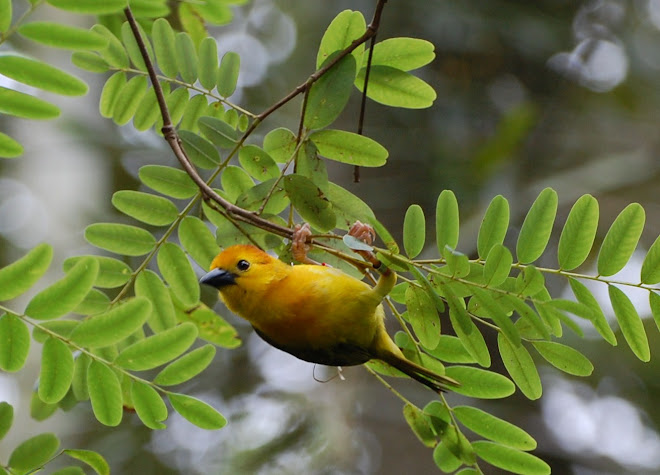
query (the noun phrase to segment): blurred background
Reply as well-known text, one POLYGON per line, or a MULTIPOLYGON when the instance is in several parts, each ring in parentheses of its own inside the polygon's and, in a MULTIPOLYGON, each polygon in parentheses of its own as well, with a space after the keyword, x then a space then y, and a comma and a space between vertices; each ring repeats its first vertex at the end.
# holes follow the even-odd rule
MULTIPOLYGON (((512 207, 512 227, 506 242, 515 246, 516 230, 539 191, 549 185, 559 192, 560 206, 555 239, 539 265, 556 268, 556 239, 571 205, 581 194, 590 193, 601 202, 601 240, 616 215, 632 200, 643 204, 648 220, 640 246, 647 249, 660 232, 659 155, 660 91, 660 0, 412 1, 390 0, 386 6, 378 39, 407 36, 423 38, 435 44, 437 60, 417 73, 433 86, 439 96, 432 108, 420 111, 396 110, 368 102, 365 132, 391 151, 387 167, 362 170, 360 183, 352 183, 352 168, 333 165, 330 177, 366 201, 397 238, 407 206, 417 202, 433 217, 436 198, 443 189, 453 189, 459 200, 462 224, 459 250, 474 256, 477 230, 486 207, 495 194, 505 195, 512 207)), ((220 350, 210 368, 181 389, 216 406, 230 420, 227 428, 213 433, 199 429, 172 412, 166 431, 150 432, 129 412, 119 428, 107 429, 94 420, 89 404, 80 404, 65 416, 60 410, 44 423, 29 419, 29 403, 38 373, 40 347, 34 343, 29 366, 17 374, 0 374, 0 399, 14 404, 17 422, 0 445, 0 458, 6 460, 15 444, 38 432, 53 431, 63 439, 63 446, 100 450, 116 473, 185 474, 391 474, 436 472, 431 450, 422 446, 403 421, 401 402, 362 368, 347 368, 342 381, 333 369, 312 366, 265 345, 244 322, 219 309, 240 331, 244 344, 236 350, 220 350)), ((109 204, 114 190, 139 188, 137 169, 147 163, 175 164, 170 152, 154 133, 136 133, 130 125, 119 128, 98 115, 98 94, 105 78, 75 70, 66 52, 40 49, 16 36, 2 48, 20 51, 54 63, 88 81, 92 89, 85 98, 68 99, 37 92, 65 109, 61 119, 43 123, 0 116, 0 128, 20 140, 27 150, 21 159, 0 161, 0 265, 13 261, 39 242, 50 242, 57 250, 49 279, 61 277, 60 264, 68 256, 98 252, 83 240, 83 227, 96 221, 126 221, 109 204)), ((540 362, 544 396, 532 403, 518 393, 503 401, 474 401, 449 393, 449 403, 477 405, 526 429, 540 444, 534 453, 548 462, 557 474, 660 474, 659 335, 648 309, 646 292, 629 293, 643 316, 651 344, 652 363, 638 362, 617 331, 621 345, 612 348, 587 329, 583 340, 568 332, 563 340, 590 357, 596 368, 591 378, 569 378, 540 362)), ((234 8, 234 23, 214 29, 221 54, 229 49, 242 55, 239 88, 231 100, 254 112, 260 112, 299 84, 312 72, 321 34, 337 13, 350 7, 371 18, 375 0, 332 1, 256 0, 234 8)), ((299 102, 289 104, 259 128, 254 143, 275 126, 297 127, 299 102)), ((421 407, 432 395, 411 381, 394 380, 393 385, 421 407)), ((34 17, 91 26, 85 20, 45 7, 34 17)), ((357 127, 358 91, 337 126, 352 131, 357 127)), ((643 250, 616 279, 638 282, 643 250)), ((614 319, 604 285, 592 287, 609 318, 614 319)), ((502 371, 493 335, 489 335, 495 370, 502 371)), ((553 295, 564 294, 563 282, 550 282, 553 295)), ((0 76, 0 85, 20 89, 25 87, 0 76)), ((25 10, 27 1, 14 1, 16 15, 25 10)), ((214 293, 205 291, 206 302, 214 303, 214 293)), ((484 473, 500 473, 484 463, 484 473)))

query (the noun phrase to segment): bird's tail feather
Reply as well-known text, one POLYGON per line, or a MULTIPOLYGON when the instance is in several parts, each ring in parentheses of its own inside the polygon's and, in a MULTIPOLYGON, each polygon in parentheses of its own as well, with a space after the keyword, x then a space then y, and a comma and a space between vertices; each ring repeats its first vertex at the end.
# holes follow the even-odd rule
POLYGON ((376 357, 385 362, 436 392, 442 392, 460 386, 460 383, 449 377, 438 374, 411 361, 395 353, 388 351, 384 351, 376 357))

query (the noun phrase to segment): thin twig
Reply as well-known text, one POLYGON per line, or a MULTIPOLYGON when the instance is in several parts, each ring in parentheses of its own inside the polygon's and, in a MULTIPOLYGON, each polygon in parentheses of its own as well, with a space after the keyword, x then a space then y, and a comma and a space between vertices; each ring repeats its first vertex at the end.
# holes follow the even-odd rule
MULTIPOLYGON (((376 40, 376 32, 371 39, 366 69, 362 94, 357 134, 362 135, 363 133, 364 121, 366 108, 366 104, 368 85, 369 81, 374 49, 376 40)), ((360 183, 360 167, 355 164, 354 171, 354 183, 360 183)))

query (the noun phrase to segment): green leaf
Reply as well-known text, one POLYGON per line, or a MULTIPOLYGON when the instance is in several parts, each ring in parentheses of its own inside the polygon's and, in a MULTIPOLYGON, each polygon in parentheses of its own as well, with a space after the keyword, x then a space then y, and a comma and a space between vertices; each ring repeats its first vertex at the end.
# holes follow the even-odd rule
POLYGON ((86 51, 80 51, 72 54, 71 61, 77 67, 90 72, 99 73, 106 73, 110 68, 109 64, 98 54, 86 51))
POLYGON ((108 311, 82 321, 73 331, 70 336, 71 341, 79 345, 90 348, 107 346, 115 344, 127 338, 143 325, 151 313, 152 303, 144 297, 139 296, 134 298, 125 300, 108 311))
POLYGON ((182 170, 166 166, 156 165, 147 165, 140 168, 139 173, 140 180, 147 186, 160 193, 178 199, 185 199, 190 198, 198 192, 198 188, 189 176, 182 170))
POLYGON ((98 261, 90 257, 81 259, 68 273, 65 277, 35 295, 26 307, 25 314, 33 318, 43 320, 55 318, 70 312, 82 301, 89 292, 96 280, 99 268, 98 261))
MULTIPOLYGON (((400 70, 407 71, 417 69, 430 63, 435 58, 434 47, 433 43, 422 39, 401 37, 390 38, 377 43, 373 50, 372 65, 389 66, 400 70)), ((365 56, 363 66, 366 66, 366 54, 365 56)))
POLYGON ((645 221, 645 212, 641 205, 637 203, 631 203, 619 214, 607 233, 603 241, 598 257, 598 273, 602 276, 610 276, 615 274, 621 270, 629 260, 635 250, 643 229, 645 221))
MULTIPOLYGON (((327 196, 330 201, 335 212, 339 220, 343 221, 344 227, 346 230, 357 220, 365 221, 371 223, 375 218, 374 214, 370 207, 359 198, 347 190, 332 182, 328 182, 327 196)), ((340 222, 337 226, 341 227, 340 222)))
POLYGON ((235 129, 227 123, 217 118, 205 116, 200 118, 198 122, 200 129, 205 136, 218 147, 231 149, 235 146, 238 138, 238 135, 235 129))
POLYGON ((279 128, 269 131, 264 138, 263 147, 266 152, 278 163, 285 163, 291 159, 295 153, 297 144, 295 135, 289 130, 285 128, 279 128))
POLYGON ((216 430, 225 426, 227 421, 222 415, 209 405, 195 398, 184 394, 168 393, 168 398, 173 408, 182 416, 190 422, 203 429, 212 430, 216 430))
POLYGON ((613 285, 608 285, 609 296, 618 322, 625 339, 635 355, 642 361, 647 362, 650 360, 650 351, 647 336, 642 322, 634 306, 626 294, 617 287, 613 285))
POLYGON ((329 159, 344 163, 366 167, 377 167, 385 164, 388 156, 387 150, 381 145, 372 139, 367 137, 346 131, 325 129, 313 133, 308 137, 316 146, 320 154, 329 159))
POLYGON ((74 309, 74 312, 82 315, 90 315, 100 313, 108 309, 110 305, 110 299, 104 292, 93 288, 85 297, 81 303, 74 309))
MULTIPOLYGON (((144 72, 148 72, 140 49, 130 26, 128 22, 124 22, 121 26, 121 39, 125 47, 131 61, 135 67, 137 69, 144 72)), ((148 54, 149 59, 153 62, 154 54, 147 36, 139 23, 137 24, 141 38, 143 41, 148 54)))
POLYGON ((114 193, 112 199, 112 203, 119 211, 140 221, 155 226, 165 226, 174 222, 178 216, 178 208, 168 199, 147 193, 130 190, 121 190, 114 193))
POLYGON ((241 345, 241 341, 238 336, 237 330, 225 320, 204 304, 199 304, 192 312, 182 308, 177 308, 177 318, 182 322, 189 322, 195 325, 199 332, 198 337, 215 345, 227 348, 235 348, 241 345))
POLYGON ((100 24, 96 24, 90 30, 102 36, 107 40, 108 44, 106 48, 99 50, 99 53, 106 63, 116 69, 128 69, 130 65, 130 62, 124 46, 114 33, 104 26, 100 24))
POLYGON ((483 336, 471 319, 466 309, 462 300, 457 297, 448 285, 442 284, 441 289, 447 299, 450 309, 449 313, 452 326, 465 348, 475 360, 483 367, 489 367, 491 363, 490 355, 483 336))
POLYGON ((223 97, 228 97, 232 95, 236 89, 240 68, 240 56, 236 53, 232 52, 228 52, 224 54, 218 69, 216 81, 218 93, 223 97))
POLYGON ((516 280, 516 292, 521 296, 534 296, 545 289, 545 280, 542 273, 533 265, 529 265, 523 269, 523 270, 518 276, 516 280))
POLYGON ((165 76, 172 79, 177 76, 178 70, 174 53, 175 49, 175 34, 168 21, 164 18, 159 18, 153 22, 152 33, 152 39, 158 66, 165 76))
POLYGON ((501 333, 498 337, 498 345, 502 360, 507 370, 516 384, 527 398, 534 401, 542 396, 542 387, 540 378, 538 372, 529 352, 523 345, 513 346, 501 333))
POLYGON ((425 235, 426 227, 423 209, 419 205, 413 204, 407 209, 404 220, 403 231, 403 238, 404 248, 408 256, 412 259, 419 255, 423 249, 425 242, 425 235))
POLYGON ((436 348, 427 352, 433 356, 442 361, 454 363, 472 363, 476 362, 475 360, 465 348, 459 338, 449 335, 440 335, 440 341, 436 348))
POLYGON ((12 451, 9 458, 8 465, 12 470, 21 473, 27 473, 39 468, 51 459, 57 453, 60 443, 56 435, 52 433, 43 433, 25 440, 12 451))
POLYGON ((239 150, 239 161, 242 168, 254 178, 260 181, 265 181, 279 176, 280 171, 276 163, 270 155, 262 149, 254 145, 246 145, 239 150))
POLYGON ((510 251, 501 244, 494 244, 490 249, 486 259, 483 273, 483 277, 486 285, 490 287, 497 287, 504 283, 509 276, 513 262, 513 258, 510 251))
POLYGON ((109 43, 106 39, 100 35, 92 31, 76 27, 64 25, 52 22, 33 22, 21 25, 18 29, 18 33, 25 37, 34 41, 48 46, 73 50, 94 50, 104 48, 109 43))
POLYGON ((10 28, 12 19, 12 0, 0 0, 0 33, 4 33, 10 28))
POLYGON ((87 93, 88 88, 85 82, 65 72, 46 63, 19 56, 9 55, 4 55, 0 57, 0 74, 19 82, 36 88, 66 96, 79 96, 87 93))
POLYGON ((0 87, 0 113, 11 115, 22 118, 35 119, 51 119, 60 116, 60 109, 56 106, 43 100, 24 93, 2 87, 0 87))
POLYGON ((112 119, 119 125, 123 125, 127 123, 133 118, 142 99, 147 90, 147 78, 144 76, 134 76, 124 85, 119 92, 112 109, 112 119))
MULTIPOLYGON (((152 127, 160 117, 160 111, 157 104, 157 97, 152 87, 148 87, 138 105, 133 118, 133 125, 137 131, 146 131, 152 127)), ((169 87, 161 85, 163 88, 163 92, 165 95, 169 94, 169 87)))
POLYGON ((87 377, 88 369, 92 358, 86 354, 81 353, 74 360, 74 368, 73 377, 71 385, 71 389, 75 398, 79 401, 84 401, 89 399, 89 394, 88 390, 87 377))
POLYGON ((129 346, 119 353, 114 362, 119 366, 129 370, 140 371, 154 368, 170 361, 177 357, 187 350, 193 343, 197 337, 198 333, 197 329, 192 323, 183 323, 179 325, 137 342, 129 346))
POLYGON ((194 132, 199 130, 198 121, 200 117, 207 114, 208 104, 206 96, 202 94, 198 94, 191 97, 186 106, 183 115, 180 125, 180 129, 186 129, 194 132))
POLYGON ((343 58, 318 80, 314 83, 308 93, 303 124, 307 129, 322 129, 333 123, 344 109, 350 97, 356 73, 356 64, 355 59, 351 54, 343 58))
POLYGON ((157 260, 159 269, 163 277, 177 297, 181 300, 184 305, 192 306, 199 302, 200 294, 200 287, 195 273, 187 257, 181 248, 175 244, 170 242, 165 242, 161 247, 158 253, 157 260))
POLYGON ((130 279, 132 272, 131 268, 125 263, 117 259, 104 256, 77 256, 66 259, 63 263, 63 268, 65 272, 69 272, 77 263, 86 258, 91 258, 97 261, 99 265, 97 277, 94 283, 94 287, 105 288, 115 288, 125 284, 130 279))
POLYGON ((436 349, 440 341, 440 319, 434 302, 425 290, 416 286, 410 285, 405 292, 405 299, 409 320, 417 337, 422 345, 430 350, 436 349))
POLYGON ((103 456, 96 452, 90 450, 74 449, 66 449, 62 452, 73 458, 81 461, 88 465, 99 475, 110 475, 110 468, 103 456))
POLYGON ((469 406, 459 406, 453 408, 453 412, 457 419, 466 427, 477 434, 495 442, 514 448, 525 451, 534 450, 537 445, 536 441, 528 433, 516 426, 504 420, 494 416, 478 408, 469 406))
POLYGON ((218 63, 218 59, 217 44, 215 38, 207 37, 202 40, 199 46, 198 76, 201 85, 206 89, 210 91, 216 86, 218 63))
MULTIPOLYGON (((427 83, 421 79, 407 72, 388 66, 372 65, 369 77, 369 84, 367 90, 367 96, 378 103, 393 107, 398 107, 412 109, 421 109, 431 107, 437 96, 435 90, 427 83)), ((364 91, 364 83, 366 75, 366 68, 362 68, 355 79, 355 85, 360 91, 364 91)))
POLYGON ((556 342, 544 341, 533 341, 533 345, 543 358, 558 369, 569 374, 580 376, 590 376, 594 368, 592 363, 582 354, 578 351, 568 346, 556 342))
POLYGON ((641 281, 643 284, 652 285, 660 282, 660 235, 652 245, 644 259, 644 261, 641 270, 641 281))
MULTIPOLYGON (((317 70, 333 53, 342 50, 350 46, 352 42, 364 34, 366 30, 366 23, 364 17, 360 12, 348 10, 344 10, 335 17, 323 35, 317 56, 316 65, 317 70)), ((362 64, 362 59, 364 46, 360 44, 351 54, 355 59, 357 65, 362 64)))
MULTIPOLYGON (((187 130, 180 130, 179 135, 183 142, 184 148, 190 159, 196 166, 206 169, 212 169, 219 165, 221 158, 216 148, 211 142, 196 134, 187 130)), ((198 187, 193 183, 196 192, 198 187)), ((188 176, 188 181, 192 183, 192 181, 188 176)))
POLYGON ((508 227, 510 214, 508 201, 503 196, 499 195, 492 200, 487 209, 483 219, 479 230, 477 247, 480 258, 485 259, 489 254, 494 246, 503 243, 508 227))
POLYGON ((146 297, 152 304, 150 313, 147 321, 154 334, 175 326, 176 322, 176 317, 174 311, 174 307, 168 290, 163 282, 158 275, 149 270, 145 270, 138 275, 135 284, 135 292, 137 296, 146 297))
POLYGON ((30 334, 26 324, 16 316, 12 314, 5 314, 0 317, 0 369, 9 372, 15 372, 19 370, 24 366, 29 352, 30 344, 30 334))
POLYGON ((450 377, 461 383, 461 387, 452 388, 452 391, 466 396, 484 399, 498 399, 510 396, 515 392, 515 387, 512 381, 500 374, 483 369, 465 366, 452 366, 446 368, 446 376, 450 377))
POLYGON ((43 275, 49 267, 53 256, 53 249, 50 245, 42 243, 36 246, 20 259, 15 262, 0 269, 0 301, 10 300, 24 293, 32 287, 43 275))
POLYGON ((459 212, 457 200, 453 192, 449 190, 443 190, 439 195, 436 206, 436 239, 438 250, 442 254, 446 246, 456 250, 459 237, 459 212))
POLYGON ((130 256, 140 256, 146 254, 151 251, 156 244, 156 240, 152 234, 141 228, 134 226, 112 223, 96 223, 88 226, 85 230, 85 239, 91 244, 102 249, 119 254, 130 256))
POLYGON ((549 332, 544 323, 537 314, 524 300, 512 295, 504 295, 502 298, 504 302, 512 307, 542 338, 549 339, 550 335, 549 332))
POLYGON ((0 132, 0 157, 5 158, 15 158, 23 154, 24 149, 21 144, 9 136, 5 134, 0 132))
POLYGON ((242 168, 234 166, 227 166, 223 172, 221 178, 222 187, 228 200, 235 201, 241 194, 255 187, 254 182, 246 172, 242 168))
POLYGON ((549 240, 556 214, 558 203, 557 193, 549 188, 545 188, 539 195, 531 207, 524 221, 518 237, 516 250, 519 263, 527 264, 533 262, 543 254, 549 240))
POLYGON ((10 429, 12 425, 14 416, 14 411, 12 405, 4 401, 0 402, 0 440, 2 440, 10 429))
POLYGON ((66 339, 79 324, 80 322, 76 320, 59 319, 40 323, 39 327, 35 327, 33 331, 33 337, 36 342, 44 343, 53 333, 66 339))
POLYGON ((284 185, 282 182, 276 183, 276 179, 272 179, 261 183, 247 190, 236 198, 236 204, 241 207, 251 211, 257 211, 263 206, 263 213, 277 215, 289 206, 290 202, 284 189, 284 185), (264 206, 264 200, 269 197, 268 201, 264 206))
POLYGON ((297 174, 292 174, 284 176, 283 185, 292 204, 301 217, 314 228, 322 232, 327 232, 335 228, 336 221, 336 217, 327 198, 323 193, 312 181, 307 178, 297 174))
POLYGON ((616 338, 598 302, 586 286, 579 281, 573 278, 569 278, 569 282, 574 294, 579 302, 587 306, 591 311, 592 317, 591 319, 592 323, 596 329, 607 342, 614 346, 617 342, 616 338))
POLYGON ((182 79, 189 84, 193 84, 197 78, 197 53, 194 42, 189 34, 185 32, 180 32, 175 35, 175 47, 174 51, 178 70, 181 74, 182 79))
POLYGON ((492 465, 514 473, 526 475, 550 475, 551 469, 547 463, 531 454, 497 444, 492 442, 484 441, 474 441, 472 445, 478 457, 492 465))
POLYGON ((131 399, 140 420, 148 427, 155 430, 167 428, 162 422, 168 417, 168 411, 162 398, 154 388, 144 383, 133 380, 131 386, 131 399))
POLYGON ((120 71, 113 74, 106 82, 101 92, 99 107, 100 116, 107 118, 111 118, 113 115, 114 108, 122 90, 126 83, 126 77, 125 73, 120 71))
POLYGON ((403 408, 403 414, 406 421, 413 432, 422 443, 423 444, 428 447, 434 447, 437 442, 434 430, 431 424, 430 417, 417 407, 410 403, 406 403, 403 408))
POLYGON ((121 387, 117 376, 113 370, 104 364, 96 360, 92 360, 89 366, 87 376, 88 387, 93 413, 98 421, 107 426, 113 427, 120 424, 123 414, 123 400, 121 387))
POLYGON ((47 403, 53 404, 58 402, 65 396, 69 389, 73 378, 74 364, 73 356, 70 349, 65 343, 58 339, 50 337, 45 342, 42 350, 41 367, 39 381, 38 393, 41 400, 47 403))
POLYGON ((592 196, 587 194, 578 199, 572 208, 562 231, 559 242, 558 253, 558 259, 561 270, 573 270, 582 264, 588 257, 594 242, 598 226, 599 212, 599 208, 597 200, 592 196))
POLYGON ((520 345, 520 335, 506 311, 502 309, 491 293, 485 290, 475 288, 473 298, 478 305, 493 322, 499 327, 503 336, 507 338, 511 345, 516 346, 520 345))
POLYGON ((75 13, 101 15, 103 14, 118 13, 122 11, 126 6, 126 0, 105 0, 102 2, 98 2, 98 0, 47 0, 48 3, 57 8, 75 13))
POLYGON ((180 223, 178 231, 179 240, 186 251, 197 263, 201 268, 205 270, 209 269, 212 260, 220 251, 213 235, 205 223, 197 217, 187 216, 180 223))
POLYGON ((167 386, 176 385, 182 383, 191 379, 200 373, 210 365, 216 353, 215 347, 208 344, 190 352, 174 361, 160 371, 153 381, 156 385, 167 386))
POLYGON ((130 5, 133 15, 137 18, 152 18, 167 17, 170 13, 170 9, 168 6, 168 0, 131 0, 130 5))
POLYGON ((190 99, 189 96, 189 89, 184 87, 179 87, 170 93, 166 98, 166 104, 169 109, 172 122, 172 124, 176 126, 181 120, 188 104, 190 99))

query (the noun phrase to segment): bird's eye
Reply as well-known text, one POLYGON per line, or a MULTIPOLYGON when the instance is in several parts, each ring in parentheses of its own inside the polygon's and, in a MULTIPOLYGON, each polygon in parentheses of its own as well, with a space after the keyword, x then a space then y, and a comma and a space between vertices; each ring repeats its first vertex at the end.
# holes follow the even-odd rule
POLYGON ((248 261, 244 260, 240 260, 237 264, 237 266, 238 270, 243 271, 245 271, 250 267, 250 263, 248 261))

